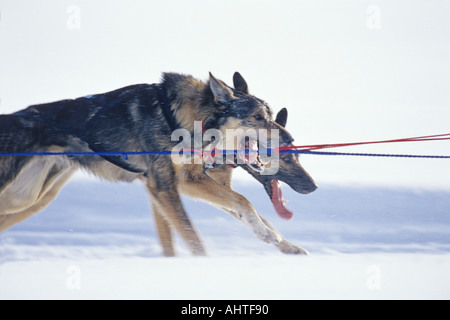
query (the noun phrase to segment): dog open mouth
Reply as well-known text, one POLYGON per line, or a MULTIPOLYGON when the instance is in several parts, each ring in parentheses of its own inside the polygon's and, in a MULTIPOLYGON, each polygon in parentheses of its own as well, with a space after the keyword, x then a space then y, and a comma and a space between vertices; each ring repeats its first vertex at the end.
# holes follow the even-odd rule
MULTIPOLYGON (((253 170, 260 173, 264 171, 264 166, 265 164, 259 155, 259 144, 257 140, 246 137, 246 138, 241 141, 238 148, 238 155, 241 160, 253 170)), ((269 183, 271 191, 270 195, 272 203, 278 215, 283 219, 288 220, 293 217, 293 212, 286 207, 286 200, 284 200, 282 193, 282 188, 279 180, 275 179, 271 179, 269 183)))
POLYGON ((237 143, 237 150, 234 150, 234 157, 230 159, 228 156, 224 156, 228 153, 222 153, 220 149, 216 149, 214 143, 209 144, 204 150, 208 150, 203 154, 203 158, 205 162, 205 169, 212 169, 218 166, 221 162, 215 160, 225 160, 226 165, 230 167, 236 168, 239 164, 244 165, 261 174, 265 169, 265 165, 269 162, 264 162, 264 160, 260 157, 259 152, 259 148, 260 146, 258 140, 247 137, 244 137, 241 141, 237 143))
MULTIPOLYGON (((260 150, 267 150, 268 146, 265 146, 256 139, 245 137, 238 143, 238 147, 234 154, 234 160, 226 159, 226 165, 235 169, 240 164, 248 172, 260 182, 262 183, 271 200, 273 206, 278 215, 283 219, 288 220, 292 219, 294 214, 291 210, 286 207, 286 201, 283 197, 282 188, 280 181, 287 182, 282 179, 280 180, 273 175, 269 174, 265 175, 261 173, 267 169, 266 166, 271 162, 266 162, 267 157, 260 157, 260 150)), ((211 163, 210 169, 214 168, 214 163, 211 163)), ((302 191, 296 191, 302 193, 302 191)))
POLYGON ((264 164, 260 157, 259 152, 259 144, 257 140, 249 138, 250 137, 246 137, 238 144, 238 150, 237 154, 240 159, 253 170, 260 173, 264 171, 264 164))

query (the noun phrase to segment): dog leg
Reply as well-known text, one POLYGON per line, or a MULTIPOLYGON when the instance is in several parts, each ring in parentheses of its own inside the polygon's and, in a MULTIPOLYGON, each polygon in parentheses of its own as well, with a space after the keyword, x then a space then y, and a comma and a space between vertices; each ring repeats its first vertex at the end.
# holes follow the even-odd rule
POLYGON ((48 187, 49 184, 47 184, 42 193, 38 201, 31 206, 24 210, 20 212, 9 214, 0 215, 0 232, 1 232, 22 221, 45 208, 49 203, 55 199, 61 188, 65 185, 72 175, 74 171, 72 170, 67 170, 63 173, 56 176, 49 177, 52 181, 52 186, 48 187))
POLYGON ((152 206, 158 233, 164 256, 170 257, 175 256, 175 252, 173 244, 172 231, 169 224, 166 220, 163 214, 160 213, 158 207, 153 204, 152 206))
MULTIPOLYGON (((170 228, 174 228, 181 236, 188 246, 193 255, 207 255, 199 235, 186 213, 184 209, 179 195, 176 190, 171 190, 167 186, 162 190, 156 187, 149 177, 147 184, 147 188, 152 202, 156 207, 158 212, 163 215, 164 219, 170 228)), ((166 229, 166 226, 162 227, 166 229)))
MULTIPOLYGON (((283 237, 282 241, 277 245, 277 246, 281 252, 288 254, 303 254, 308 255, 308 251, 300 247, 294 245, 289 242, 283 237)), ((270 228, 274 230, 276 229, 265 219, 261 216, 260 215, 261 220, 270 228)))
POLYGON ((33 206, 28 209, 22 212, 11 214, 6 214, 0 215, 0 232, 2 232, 16 224, 28 218, 35 213, 36 213, 40 210, 39 208, 35 210, 30 210, 35 207, 33 206))
MULTIPOLYGON (((269 222, 260 215, 258 214, 259 217, 265 225, 273 231, 279 234, 279 236, 283 239, 279 242, 273 244, 278 247, 281 252, 288 254, 301 254, 308 255, 308 251, 300 247, 294 245, 287 241, 269 222)), ((224 208, 221 208, 221 209, 234 216, 233 212, 228 209, 224 208)))
POLYGON ((280 234, 266 226, 249 201, 243 196, 231 189, 222 186, 214 182, 213 180, 206 179, 199 183, 186 183, 182 189, 182 193, 193 197, 202 199, 224 210, 232 215, 239 220, 250 226, 253 231, 259 239, 276 245, 282 241, 282 238, 280 234))
POLYGON ((229 213, 241 221, 249 225, 258 238, 266 242, 273 244, 278 247, 281 252, 295 254, 308 254, 305 250, 295 246, 286 241, 280 233, 264 219, 259 215, 248 200, 243 196, 225 185, 219 184, 206 175, 201 181, 191 182, 185 182, 180 186, 182 193, 191 196, 195 198, 199 198, 208 202, 215 206, 220 208, 229 213))

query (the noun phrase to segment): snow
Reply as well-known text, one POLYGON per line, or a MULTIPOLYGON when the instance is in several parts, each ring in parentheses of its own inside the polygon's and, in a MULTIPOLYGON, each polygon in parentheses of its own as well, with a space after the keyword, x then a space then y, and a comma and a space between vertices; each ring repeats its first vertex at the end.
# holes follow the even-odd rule
POLYGON ((192 257, 178 236, 176 240, 177 258, 162 258, 145 189, 140 183, 115 184, 82 178, 73 180, 61 192, 57 199, 45 210, 0 235, 0 299, 289 299, 450 299, 450 214, 450 192, 445 190, 418 190, 380 187, 324 185, 310 195, 298 195, 283 184, 284 195, 295 214, 292 220, 286 222, 277 216, 262 186, 253 181, 237 181, 234 187, 251 201, 259 212, 264 216, 290 241, 305 248, 310 252, 310 256, 289 256, 279 253, 276 248, 257 239, 247 227, 221 211, 204 203, 183 198, 184 204, 191 218, 201 234, 208 252, 208 257, 192 257))
POLYGON ((63 299, 246 299, 436 299, 449 298, 448 281, 445 277, 450 267, 450 260, 448 255, 405 254, 317 255, 306 258, 302 257, 280 256, 274 254, 257 257, 228 256, 224 257, 167 259, 156 257, 151 258, 133 257, 115 257, 107 259, 59 259, 52 261, 37 261, 9 263, 2 267, 0 298, 12 299, 16 298, 63 299), (70 278, 76 277, 77 271, 80 279, 78 284, 70 278))

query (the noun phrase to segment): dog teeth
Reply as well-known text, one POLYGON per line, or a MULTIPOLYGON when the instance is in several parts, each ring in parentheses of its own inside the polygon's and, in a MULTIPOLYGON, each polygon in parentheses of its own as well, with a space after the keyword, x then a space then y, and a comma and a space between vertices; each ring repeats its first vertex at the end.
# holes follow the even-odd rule
POLYGON ((258 172, 262 172, 264 171, 264 167, 262 167, 254 163, 253 163, 249 165, 252 169, 258 172))
MULTIPOLYGON (((235 157, 234 161, 226 160, 226 164, 237 164, 237 157, 243 160, 244 164, 249 166, 252 169, 260 173, 265 170, 265 166, 268 162, 263 161, 259 154, 259 145, 257 140, 251 139, 247 139, 241 144, 239 144, 238 149, 240 151, 235 157), (244 153, 247 149, 248 153, 244 153)), ((210 163, 211 159, 210 160, 210 155, 206 154, 202 157, 204 157, 205 165, 205 169, 208 170, 217 167, 217 163, 210 163)))
POLYGON ((265 164, 262 162, 260 156, 258 155, 255 162, 260 166, 264 167, 265 164))
POLYGON ((257 160, 262 166, 266 166, 265 165, 270 163, 270 161, 263 161, 263 159, 261 159, 261 158, 258 154, 257 160))
POLYGON ((261 173, 262 172, 265 170, 264 164, 260 161, 260 159, 259 155, 258 155, 253 163, 250 163, 249 166, 254 170, 261 173))

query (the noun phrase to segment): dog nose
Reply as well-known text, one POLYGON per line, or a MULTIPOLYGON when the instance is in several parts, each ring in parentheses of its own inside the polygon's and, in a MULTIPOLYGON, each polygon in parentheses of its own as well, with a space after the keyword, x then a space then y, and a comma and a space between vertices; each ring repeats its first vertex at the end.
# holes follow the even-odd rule
POLYGON ((303 184, 303 187, 300 193, 304 194, 308 194, 313 192, 318 188, 317 184, 313 181, 303 184))
POLYGON ((317 185, 310 175, 306 173, 306 175, 303 180, 301 184, 301 191, 298 191, 303 194, 308 194, 314 192, 318 187, 317 185))
POLYGON ((318 187, 316 183, 313 181, 312 182, 309 189, 310 193, 315 191, 318 187))

